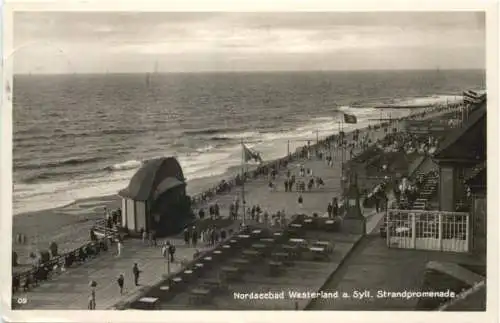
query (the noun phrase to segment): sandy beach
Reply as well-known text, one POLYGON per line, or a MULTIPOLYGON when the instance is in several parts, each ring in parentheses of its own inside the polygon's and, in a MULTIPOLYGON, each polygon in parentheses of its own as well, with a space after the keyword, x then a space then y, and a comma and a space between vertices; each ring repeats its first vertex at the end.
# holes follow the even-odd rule
MULTIPOLYGON (((16 215, 13 219, 13 250, 18 253, 20 265, 28 263, 29 253, 37 250, 46 249, 52 241, 58 243, 60 252, 68 251, 77 248, 89 240, 89 230, 97 220, 104 217, 104 207, 113 209, 120 206, 120 201, 117 195, 81 200, 65 207, 16 215), (16 244, 14 240, 16 234, 23 232, 27 238, 27 242, 24 246, 16 244)), ((267 210, 270 214, 279 210, 285 210, 287 216, 299 212, 324 214, 329 198, 321 205, 307 198, 307 192, 303 194, 304 201, 302 209, 297 203, 290 204, 289 194, 294 194, 298 199, 298 192, 284 192, 284 175, 286 171, 282 169, 279 173, 276 182, 276 191, 269 191, 267 176, 249 180, 245 185, 245 195, 247 203, 247 208, 258 203, 263 210, 267 210), (284 194, 287 198, 281 198, 284 194)), ((298 177, 298 165, 307 163, 306 167, 312 169, 314 176, 321 176, 325 182, 325 188, 319 188, 313 190, 327 190, 330 199, 334 197, 341 198, 340 181, 341 163, 339 154, 335 154, 336 158, 332 168, 325 167, 325 160, 319 160, 313 155, 309 161, 296 160, 288 164, 288 168, 298 177)), ((209 189, 222 180, 231 178, 230 173, 223 176, 214 176, 191 180, 188 179, 187 191, 191 196, 209 189)), ((230 203, 234 201, 236 197, 241 197, 241 189, 237 186, 231 192, 216 196, 205 204, 218 203, 221 208, 222 217, 227 217, 230 203)), ((361 135, 368 133, 373 142, 381 138, 385 135, 383 128, 373 129, 364 128, 359 130, 361 135)), ((427 113, 425 118, 431 118, 436 114, 443 114, 447 111, 437 111, 432 113, 427 113)), ((346 133, 346 140, 352 139, 352 133, 346 133)), ((345 153, 345 160, 349 158, 349 153, 345 153)), ((332 130, 332 134, 337 133, 332 130)), ((17 270, 21 270, 22 266, 17 270)))

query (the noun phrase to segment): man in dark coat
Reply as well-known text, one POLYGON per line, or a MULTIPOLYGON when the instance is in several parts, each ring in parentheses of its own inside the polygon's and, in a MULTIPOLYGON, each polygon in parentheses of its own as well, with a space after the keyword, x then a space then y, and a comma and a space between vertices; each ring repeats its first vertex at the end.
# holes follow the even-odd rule
POLYGON ((123 295, 124 279, 124 278, 123 274, 120 274, 117 280, 118 285, 120 290, 120 295, 123 295))
POLYGON ((333 213, 333 207, 331 203, 329 203, 327 207, 327 209, 328 217, 331 218, 333 213))
POLYGON ((135 286, 139 286, 139 280, 140 272, 141 272, 138 267, 137 263, 134 263, 133 269, 132 269, 134 277, 134 280, 135 286))
POLYGON ((184 231, 184 240, 186 245, 188 245, 190 242, 190 233, 188 229, 186 228, 184 231))

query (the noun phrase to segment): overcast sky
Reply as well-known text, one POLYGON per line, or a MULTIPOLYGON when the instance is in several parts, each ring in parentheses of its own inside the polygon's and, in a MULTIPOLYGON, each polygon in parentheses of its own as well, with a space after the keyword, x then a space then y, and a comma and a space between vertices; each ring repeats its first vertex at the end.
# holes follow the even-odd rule
POLYGON ((16 73, 78 73, 143 72, 154 71, 156 62, 158 72, 233 71, 242 70, 329 70, 400 69, 437 69, 485 68, 486 47, 484 14, 471 12, 421 13, 197 13, 26 13, 16 13, 14 21, 14 48, 18 48, 14 55, 14 68, 16 73))

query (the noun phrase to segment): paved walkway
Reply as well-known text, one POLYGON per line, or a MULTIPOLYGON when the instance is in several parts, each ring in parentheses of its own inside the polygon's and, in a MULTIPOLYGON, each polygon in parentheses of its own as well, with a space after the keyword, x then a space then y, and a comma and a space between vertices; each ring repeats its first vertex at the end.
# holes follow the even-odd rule
POLYGON ((430 251, 395 249, 387 248, 386 241, 378 235, 377 226, 373 233, 363 238, 339 270, 325 286, 323 290, 330 291, 335 290, 353 295, 354 291, 362 292, 368 291, 370 296, 362 299, 350 298, 341 298, 333 300, 317 300, 312 302, 308 309, 313 310, 335 310, 368 311, 373 310, 382 311, 406 310, 411 311, 415 309, 418 302, 417 298, 408 299, 402 298, 377 297, 377 293, 385 291, 390 292, 416 291, 420 288, 427 263, 434 260, 462 263, 472 263, 476 262, 471 256, 464 254, 447 253, 430 251))
MULTIPOLYGON (((70 268, 65 272, 42 284, 27 293, 23 292, 16 293, 13 297, 15 303, 17 298, 26 298, 27 304, 21 306, 20 309, 50 309, 54 310, 71 309, 86 309, 90 292, 89 283, 92 279, 98 283, 96 290, 96 309, 106 309, 123 299, 129 298, 140 293, 145 288, 159 282, 167 272, 167 261, 161 256, 161 247, 145 247, 140 240, 126 240, 120 257, 116 257, 116 250, 112 250, 75 268, 70 268), (132 266, 137 261, 139 268, 142 272, 140 278, 140 286, 135 287, 133 283, 132 266), (125 277, 124 295, 120 295, 116 280, 121 272, 125 277)), ((192 260, 195 248, 184 246, 183 242, 179 240, 171 241, 176 245, 176 261, 171 264, 171 272, 177 272, 181 269, 180 260, 184 258, 192 260)), ((208 248, 197 248, 202 251, 208 248)))

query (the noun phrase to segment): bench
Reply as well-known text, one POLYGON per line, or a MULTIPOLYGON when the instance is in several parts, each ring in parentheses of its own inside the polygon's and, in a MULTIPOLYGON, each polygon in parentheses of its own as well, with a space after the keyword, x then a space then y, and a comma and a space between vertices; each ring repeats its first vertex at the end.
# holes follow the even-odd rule
POLYGON ((253 249, 261 251, 265 250, 268 246, 264 244, 260 243, 255 243, 250 246, 253 248, 253 249))
POLYGON ((183 278, 176 276, 177 277, 173 277, 170 281, 170 290, 174 292, 177 292, 182 290, 186 285, 183 279, 183 278))
POLYGON ((291 238, 290 240, 289 238, 288 244, 291 245, 295 246, 299 249, 307 249, 308 245, 307 241, 305 239, 297 238, 291 238))
POLYGON ((157 306, 159 302, 159 299, 155 297, 141 297, 136 303, 134 307, 136 309, 149 310, 153 310, 157 309, 157 306))
POLYGON ((189 283, 194 277, 194 271, 190 269, 187 269, 182 272, 184 280, 184 281, 189 283))
POLYGON ((189 304, 197 305, 200 304, 206 303, 210 298, 211 293, 210 289, 201 287, 200 287, 193 289, 190 291, 189 304))
POLYGON ((220 258, 223 256, 223 251, 221 250, 214 250, 213 253, 213 257, 220 258))
POLYGON ((271 276, 275 276, 278 275, 283 272, 284 266, 283 262, 279 261, 274 261, 272 260, 268 262, 269 268, 269 273, 271 276))
MULTIPOLYGON (((175 294, 172 289, 172 287, 167 285, 164 285, 159 287, 158 293, 155 293, 154 297, 157 297, 161 299, 161 301, 167 301, 171 299, 175 296, 175 294)), ((149 295, 152 296, 154 295, 149 295)))
POLYGON ((326 219, 324 226, 325 230, 331 232, 338 231, 339 229, 339 222, 335 220, 331 219, 327 220, 326 219))
POLYGON ((316 227, 316 223, 313 219, 309 218, 308 218, 304 220, 304 228, 311 229, 316 227))
POLYGON ((219 279, 204 279, 201 283, 202 285, 207 286, 211 289, 219 289, 225 285, 223 281, 219 279))
POLYGON ((290 258, 298 258, 300 255, 301 251, 297 245, 291 245, 285 244, 281 246, 281 249, 285 252, 289 254, 290 258))
POLYGON ((255 258, 260 256, 262 254, 259 251, 251 249, 245 249, 247 250, 243 250, 242 255, 248 258, 255 258))
POLYGON ((327 253, 332 253, 334 248, 332 244, 333 243, 331 243, 327 241, 315 241, 312 246, 315 247, 323 247, 327 253))
POLYGON ((289 225, 289 235, 293 237, 298 237, 302 236, 303 232, 303 224, 293 223, 289 225))
POLYGON ((260 238, 259 241, 263 243, 270 244, 274 243, 275 241, 275 239, 273 238, 260 238))
POLYGON ((251 262, 247 259, 239 258, 235 258, 237 259, 232 260, 232 264, 233 264, 240 268, 248 266, 250 263, 251 262))
POLYGON ((252 231, 251 234, 254 235, 258 235, 262 233, 263 231, 260 229, 256 229, 252 231))
POLYGON ((273 260, 281 262, 287 265, 291 265, 294 263, 291 261, 291 257, 289 253, 287 252, 274 252, 270 255, 273 260))
POLYGON ((311 252, 313 256, 313 260, 326 260, 328 259, 328 255, 324 247, 310 247, 309 249, 311 252))
POLYGON ((242 275, 241 276, 242 273, 238 267, 228 266, 226 266, 221 268, 221 271, 224 275, 225 279, 226 279, 229 281, 233 281, 240 280, 242 275))

